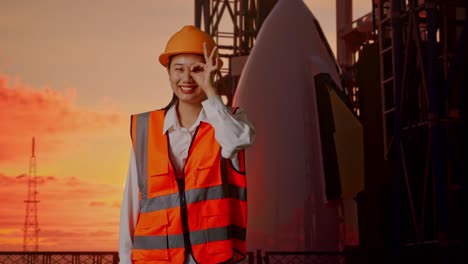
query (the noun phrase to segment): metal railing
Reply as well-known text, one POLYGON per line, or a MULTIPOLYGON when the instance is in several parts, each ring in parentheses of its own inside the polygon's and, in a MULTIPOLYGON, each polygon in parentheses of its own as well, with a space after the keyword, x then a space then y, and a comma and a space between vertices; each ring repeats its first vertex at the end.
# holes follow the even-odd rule
POLYGON ((0 264, 119 264, 118 256, 118 252, 23 252, 18 251, 14 252, 0 252, 0 264))
POLYGON ((257 255, 257 264, 297 264, 301 263, 310 264, 396 264, 412 264, 416 263, 433 264, 464 264, 468 263, 468 254, 464 253, 466 249, 427 249, 421 250, 417 249, 411 250, 402 250, 397 252, 387 251, 362 251, 340 252, 264 252, 263 257, 257 255), (258 262, 259 258, 264 262, 258 262))
POLYGON ((304 263, 317 264, 338 264, 345 263, 345 254, 342 252, 265 252, 264 260, 265 260, 264 264, 281 264, 285 263, 292 264, 300 264, 304 263))
MULTIPOLYGON (((466 249, 454 249, 442 250, 438 249, 422 250, 406 250, 397 252, 377 251, 326 252, 314 251, 303 252, 267 251, 263 252, 259 250, 255 252, 248 252, 247 257, 243 264, 351 264, 365 264, 369 263, 376 264, 412 264, 416 263, 435 264, 464 264, 468 263, 468 254, 465 253, 466 249)), ((119 264, 118 252, 17 252, 0 252, 0 264, 119 264)))

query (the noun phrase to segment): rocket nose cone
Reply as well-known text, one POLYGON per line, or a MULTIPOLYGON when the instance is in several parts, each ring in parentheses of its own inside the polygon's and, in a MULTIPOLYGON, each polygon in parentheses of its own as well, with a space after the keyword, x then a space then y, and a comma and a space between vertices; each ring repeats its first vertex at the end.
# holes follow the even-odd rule
MULTIPOLYGON (((317 57, 321 64, 315 65, 318 70, 329 71, 330 59, 319 33, 314 16, 301 0, 282 0, 277 3, 263 24, 242 73, 234 100, 234 104, 247 110, 250 120, 256 129, 256 143, 246 151, 248 174, 253 176, 247 178, 249 191, 249 248, 253 249, 262 248, 270 250, 288 249, 293 250, 303 250, 300 240, 303 235, 296 232, 302 228, 292 228, 293 223, 303 223, 304 202, 306 198, 307 190, 313 189, 316 201, 323 201, 323 188, 320 154, 320 134, 316 111, 312 112, 316 107, 316 97, 306 97, 314 94, 312 88, 314 77, 310 72, 311 57, 317 57), (305 130, 305 117, 306 113, 315 118, 310 117, 309 130, 305 130), (306 176, 306 171, 314 171, 314 177, 306 176)), ((338 230, 332 225, 330 234, 338 230)), ((333 211, 328 216, 333 215, 333 211)))

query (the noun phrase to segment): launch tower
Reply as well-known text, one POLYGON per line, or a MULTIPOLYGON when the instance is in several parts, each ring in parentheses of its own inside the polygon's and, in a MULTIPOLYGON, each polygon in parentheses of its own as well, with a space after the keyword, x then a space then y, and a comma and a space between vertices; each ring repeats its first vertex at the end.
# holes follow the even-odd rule
POLYGON ((221 58, 228 61, 225 68, 221 69, 221 76, 218 76, 221 83, 221 93, 226 99, 228 105, 232 105, 232 101, 238 81, 240 77, 242 69, 253 46, 258 32, 263 22, 278 0, 195 0, 195 25, 209 34, 213 37, 218 45, 218 52, 221 58))

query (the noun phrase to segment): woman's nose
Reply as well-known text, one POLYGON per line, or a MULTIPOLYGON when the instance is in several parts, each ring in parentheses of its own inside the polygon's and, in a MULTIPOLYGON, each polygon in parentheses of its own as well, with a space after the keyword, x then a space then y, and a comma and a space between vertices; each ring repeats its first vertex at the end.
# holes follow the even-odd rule
POLYGON ((186 80, 191 80, 192 78, 192 76, 190 74, 190 67, 186 66, 184 69, 183 74, 183 79, 186 80))

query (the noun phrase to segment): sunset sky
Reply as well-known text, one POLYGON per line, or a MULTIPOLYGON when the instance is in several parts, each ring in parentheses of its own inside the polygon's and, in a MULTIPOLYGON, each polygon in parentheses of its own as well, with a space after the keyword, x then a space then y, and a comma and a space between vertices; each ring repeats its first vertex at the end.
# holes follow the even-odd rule
MULTIPOLYGON (((184 25, 194 23, 194 0, 148 0, 134 1, 112 0, 88 1, 44 0, 0 0, 0 196, 0 251, 22 250, 27 182, 32 137, 36 137, 36 148, 39 201, 40 251, 81 250, 99 251, 106 250, 117 251, 119 211, 130 151, 129 114, 165 107, 171 96, 166 70, 156 62, 169 37, 184 25)), ((319 20, 331 46, 335 50, 335 0, 308 0, 304 1, 319 20)), ((354 19, 370 11, 371 0, 354 0, 354 19)))

